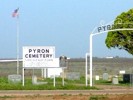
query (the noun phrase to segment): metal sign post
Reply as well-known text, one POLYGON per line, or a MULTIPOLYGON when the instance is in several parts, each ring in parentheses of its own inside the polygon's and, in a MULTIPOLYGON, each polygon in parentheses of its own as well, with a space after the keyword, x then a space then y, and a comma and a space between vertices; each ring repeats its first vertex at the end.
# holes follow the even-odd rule
POLYGON ((22 68, 22 86, 24 86, 24 68, 22 68))
POLYGON ((54 75, 53 82, 54 80, 53 85, 55 88, 55 73, 54 75))
POLYGON ((88 62, 87 64, 88 60, 88 57, 89 53, 86 53, 85 58, 86 56, 86 60, 85 69, 85 83, 87 87, 88 85, 88 76, 87 78, 88 74, 88 62))
POLYGON ((63 72, 62 79, 62 84, 64 87, 64 69, 63 67, 63 71, 62 74, 63 72))

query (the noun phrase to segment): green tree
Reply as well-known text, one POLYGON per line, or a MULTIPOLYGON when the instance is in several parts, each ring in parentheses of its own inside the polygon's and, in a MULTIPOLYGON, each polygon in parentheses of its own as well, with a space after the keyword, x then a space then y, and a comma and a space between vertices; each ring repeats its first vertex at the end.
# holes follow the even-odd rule
MULTIPOLYGON (((123 49, 127 51, 129 53, 133 55, 133 31, 129 30, 131 31, 118 31, 108 32, 107 37, 105 41, 106 46, 109 48, 114 48, 123 49)), ((133 28, 133 9, 130 9, 129 11, 121 13, 119 16, 117 16, 112 27, 112 29, 116 29, 129 28, 133 28)))

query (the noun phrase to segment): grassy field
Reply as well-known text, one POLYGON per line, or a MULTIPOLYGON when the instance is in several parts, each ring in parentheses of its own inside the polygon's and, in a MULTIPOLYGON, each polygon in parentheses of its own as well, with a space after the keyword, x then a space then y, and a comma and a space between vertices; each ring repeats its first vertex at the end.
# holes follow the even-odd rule
POLYGON ((99 89, 95 87, 91 87, 87 86, 87 87, 83 84, 84 78, 81 78, 81 80, 69 80, 65 79, 65 84, 66 85, 62 86, 62 78, 56 78, 56 85, 54 88, 53 83, 53 79, 49 78, 43 79, 38 79, 38 82, 47 82, 47 84, 36 85, 32 84, 32 79, 30 78, 26 78, 25 81, 25 86, 22 86, 22 83, 16 83, 8 82, 8 79, 3 77, 4 78, 0 78, 0 90, 86 90, 95 89, 99 89))
MULTIPOLYGON (((23 88, 21 83, 17 84, 9 84, 8 81, 8 75, 16 74, 17 71, 16 62, 0 62, 0 88, 1 90, 8 89, 13 89, 14 86, 14 89, 51 89, 81 89, 79 88, 86 89, 90 89, 90 87, 86 87, 85 84, 85 77, 84 79, 85 73, 85 59, 79 58, 81 59, 70 59, 68 62, 68 66, 66 70, 65 69, 65 73, 70 72, 79 72, 81 77, 80 80, 69 80, 65 79, 65 85, 63 88, 62 83, 62 79, 60 78, 56 78, 56 87, 57 88, 53 87, 53 79, 47 78, 48 79, 41 78, 41 69, 36 69, 34 72, 34 76, 35 74, 38 78, 38 81, 41 81, 48 82, 48 85, 44 84, 45 85, 40 85, 36 86, 32 85, 31 78, 33 74, 33 70, 31 69, 26 69, 25 72, 25 80, 26 84, 23 88)), ((100 80, 99 81, 95 81, 95 79, 93 79, 93 83, 96 85, 112 85, 111 78, 112 77, 115 75, 121 76, 119 78, 120 84, 117 85, 124 86, 131 86, 131 84, 129 83, 123 83, 122 81, 122 77, 123 76, 119 75, 119 70, 125 70, 127 74, 128 73, 132 73, 133 72, 133 68, 132 67, 133 63, 132 59, 122 58, 118 59, 118 58, 113 59, 109 59, 93 58, 93 76, 98 75, 100 76, 100 80), (108 73, 110 77, 108 81, 103 81, 102 78, 102 74, 104 73, 108 73)), ((22 62, 20 62, 19 72, 21 72, 18 74, 22 74, 22 62)), ((89 65, 88 63, 88 67, 89 69, 89 65)), ((89 75, 89 71, 88 69, 88 73, 89 75)), ((89 79, 88 82, 89 84, 89 79)), ((95 78, 94 76, 93 78, 95 78)), ((89 61, 88 62, 89 64, 89 61)))
MULTIPOLYGON (((94 87, 86 86, 85 83, 85 77, 81 77, 80 80, 71 80, 65 79, 64 81, 65 83, 63 87, 62 82, 62 78, 56 78, 56 83, 55 88, 53 84, 53 79, 51 78, 44 78, 38 77, 37 83, 38 81, 38 83, 41 82, 47 82, 47 84, 42 84, 38 85, 36 84, 32 84, 32 79, 31 77, 27 77, 25 80, 25 87, 24 85, 23 87, 21 82, 19 83, 14 83, 7 80, 9 79, 5 77, 1 77, 0 80, 0 90, 91 90, 96 89, 94 90, 100 89, 102 89, 98 87, 94 87)), ((100 85, 98 86, 102 85, 101 86, 103 85, 111 87, 116 87, 117 89, 118 85, 120 87, 126 87, 124 88, 130 87, 130 83, 124 83, 120 81, 121 82, 117 85, 113 85, 111 81, 100 80, 93 82, 95 83, 94 86, 97 85, 95 86, 100 85)))

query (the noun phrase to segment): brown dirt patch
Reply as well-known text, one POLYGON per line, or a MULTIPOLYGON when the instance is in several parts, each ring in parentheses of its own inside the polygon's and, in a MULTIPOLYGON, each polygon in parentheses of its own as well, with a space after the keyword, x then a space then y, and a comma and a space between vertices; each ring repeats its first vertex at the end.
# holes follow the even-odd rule
POLYGON ((129 94, 115 95, 67 95, 63 94, 65 95, 36 95, 30 96, 32 95, 27 96, 29 95, 25 96, 2 96, 1 95, 0 100, 133 100, 133 94, 129 94))

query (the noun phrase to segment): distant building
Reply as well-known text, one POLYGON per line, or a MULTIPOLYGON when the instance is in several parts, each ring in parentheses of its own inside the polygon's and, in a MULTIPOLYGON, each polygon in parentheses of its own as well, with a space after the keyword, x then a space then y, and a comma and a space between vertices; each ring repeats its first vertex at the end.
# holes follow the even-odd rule
POLYGON ((114 57, 109 56, 107 57, 105 58, 107 59, 112 59, 114 57))

